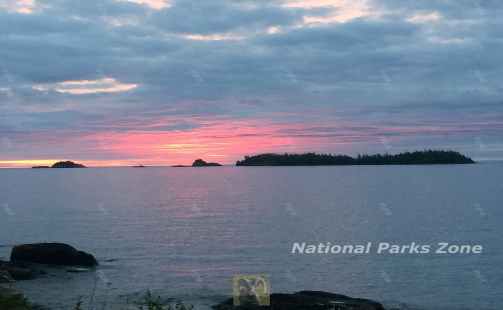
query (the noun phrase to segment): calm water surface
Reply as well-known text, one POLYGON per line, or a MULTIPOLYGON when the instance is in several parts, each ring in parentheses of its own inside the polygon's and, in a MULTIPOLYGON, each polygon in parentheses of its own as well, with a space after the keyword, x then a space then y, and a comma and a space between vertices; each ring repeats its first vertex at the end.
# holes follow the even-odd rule
POLYGON ((66 309, 80 297, 93 295, 102 303, 112 304, 135 297, 137 293, 150 289, 163 295, 187 300, 204 309, 231 294, 231 276, 243 273, 268 273, 274 291, 288 292, 305 289, 324 290, 377 300, 406 309, 500 309, 503 301, 503 225, 503 163, 448 166, 289 167, 155 168, 57 169, 0 169, 0 257, 8 258, 12 244, 50 241, 65 242, 96 255, 101 264, 96 271, 77 274, 55 271, 37 280, 16 283, 32 300, 60 309, 66 309), (293 242, 376 243, 383 241, 405 244, 415 242, 430 244, 441 242, 482 244, 485 252, 478 255, 294 255, 290 253, 293 242))

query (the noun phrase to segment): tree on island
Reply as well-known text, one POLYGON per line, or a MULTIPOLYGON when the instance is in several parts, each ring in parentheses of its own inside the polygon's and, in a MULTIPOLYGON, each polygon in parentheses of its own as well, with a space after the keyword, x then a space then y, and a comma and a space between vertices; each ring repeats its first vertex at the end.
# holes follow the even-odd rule
POLYGON ((318 154, 314 153, 294 154, 279 154, 269 153, 252 156, 245 156, 244 160, 235 162, 237 166, 303 166, 326 165, 380 165, 429 164, 471 164, 475 162, 472 159, 454 151, 434 150, 426 150, 422 151, 408 152, 393 155, 391 154, 358 155, 356 158, 346 155, 318 154))

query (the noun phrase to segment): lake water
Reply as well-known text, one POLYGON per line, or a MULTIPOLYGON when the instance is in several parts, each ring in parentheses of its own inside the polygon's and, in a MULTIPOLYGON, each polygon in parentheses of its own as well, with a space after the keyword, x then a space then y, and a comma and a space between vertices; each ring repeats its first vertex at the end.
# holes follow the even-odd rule
POLYGON ((37 280, 19 282, 15 284, 32 300, 59 309, 67 309, 81 296, 87 298, 93 294, 100 303, 115 304, 147 289, 166 296, 183 299, 205 309, 231 295, 231 277, 236 274, 268 274, 274 292, 291 292, 304 289, 323 290, 376 300, 405 309, 495 309, 500 309, 503 301, 503 163, 484 163, 473 165, 417 166, 158 168, 23 169, 0 169, 0 257, 8 258, 12 244, 53 241, 68 243, 96 255, 101 264, 96 271, 75 274, 57 270, 37 280), (482 255, 378 255, 374 253, 363 255, 292 255, 292 242, 366 243, 391 242, 399 244, 449 242, 460 244, 481 244, 484 248, 482 255))

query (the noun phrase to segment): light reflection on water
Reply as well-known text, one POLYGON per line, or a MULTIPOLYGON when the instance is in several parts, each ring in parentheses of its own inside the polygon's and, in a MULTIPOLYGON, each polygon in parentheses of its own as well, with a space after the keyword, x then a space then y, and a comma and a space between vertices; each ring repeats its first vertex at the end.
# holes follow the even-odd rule
MULTIPOLYGON (((0 202, 9 206, 10 214, 0 210, 0 245, 10 245, 19 243, 52 241, 65 242, 95 254, 101 262, 100 273, 69 274, 63 271, 57 275, 16 284, 34 300, 65 306, 81 295, 88 296, 97 284, 97 299, 116 301, 119 295, 127 296, 149 288, 164 295, 194 300, 199 303, 211 304, 230 294, 230 279, 236 273, 265 273, 270 275, 274 292, 316 289, 387 301, 399 301, 425 309, 496 309, 502 300, 503 274, 497 263, 503 258, 500 245, 503 165, 499 164, 480 164, 465 166, 304 167, 147 168, 143 169, 0 170, 0 202), (292 241, 355 243, 387 241, 401 243, 419 242, 434 243, 441 241, 482 243, 487 250, 482 256, 412 256, 342 255, 294 256, 290 254, 292 241)), ((0 255, 7 256, 11 247, 0 247, 0 255)))

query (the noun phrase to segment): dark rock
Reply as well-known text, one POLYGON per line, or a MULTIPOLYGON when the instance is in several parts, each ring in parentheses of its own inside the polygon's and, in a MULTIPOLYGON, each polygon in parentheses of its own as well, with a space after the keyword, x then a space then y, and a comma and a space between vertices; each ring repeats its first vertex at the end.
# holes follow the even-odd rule
POLYGON ((34 166, 31 168, 36 169, 42 169, 51 168, 48 166, 34 166))
POLYGON ((379 303, 371 300, 358 298, 353 298, 343 295, 319 291, 303 291, 292 294, 272 294, 270 297, 271 306, 261 306, 250 304, 251 305, 234 306, 232 297, 218 305, 211 307, 216 310, 229 310, 233 309, 248 310, 253 310, 257 309, 264 310, 270 309, 279 310, 384 310, 384 307, 379 303))
POLYGON ((14 280, 30 280, 35 278, 35 273, 32 269, 14 266, 11 266, 5 269, 7 270, 14 280))
POLYGON ((59 161, 61 162, 57 162, 51 166, 53 167, 51 168, 85 168, 85 166, 81 164, 75 163, 71 161, 59 161))
POLYGON ((221 164, 212 162, 207 162, 201 159, 198 159, 193 162, 192 167, 203 167, 218 166, 222 166, 221 164))
POLYGON ((11 283, 15 281, 9 272, 3 269, 0 269, 0 283, 11 283))
POLYGON ((4 275, 8 274, 13 280, 27 280, 34 279, 35 277, 35 271, 23 265, 16 265, 10 262, 0 261, 0 273, 3 274, 5 279, 8 277, 4 275))
POLYGON ((11 262, 15 264, 22 262, 26 262, 52 265, 75 266, 79 266, 92 267, 98 265, 98 264, 94 256, 85 252, 76 249, 69 245, 60 243, 40 243, 36 244, 28 244, 18 245, 13 248, 11 254, 11 262))

